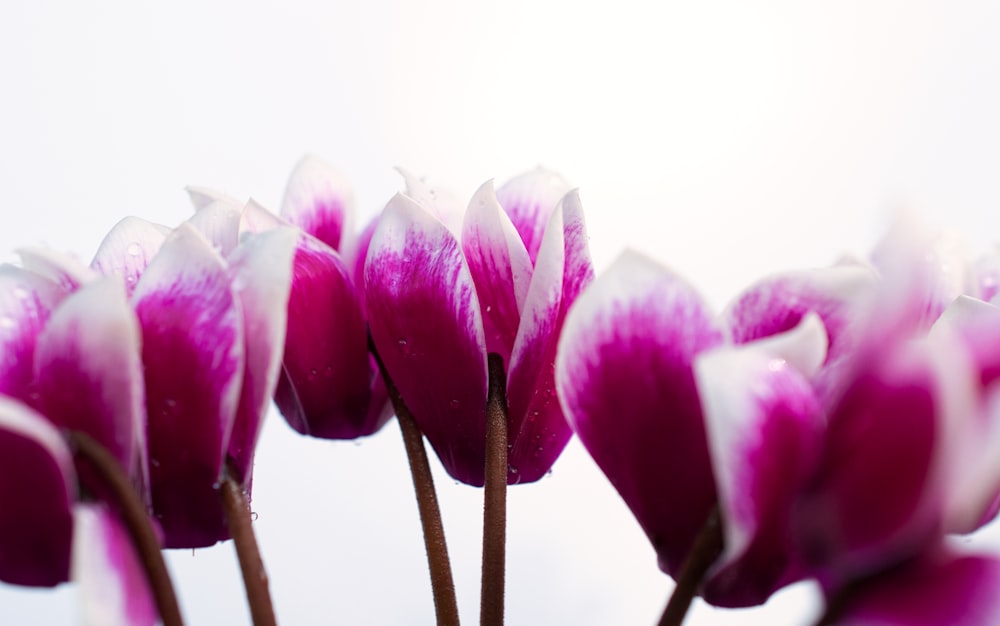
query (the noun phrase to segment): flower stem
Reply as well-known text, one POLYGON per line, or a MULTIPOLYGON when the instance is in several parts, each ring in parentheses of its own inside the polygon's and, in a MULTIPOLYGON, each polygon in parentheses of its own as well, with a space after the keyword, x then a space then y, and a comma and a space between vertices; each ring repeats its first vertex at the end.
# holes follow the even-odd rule
POLYGON ((498 354, 490 353, 488 357, 489 373, 489 390, 486 413, 487 419, 485 473, 481 605, 480 626, 501 626, 504 620, 506 516, 506 493, 508 469, 508 449, 506 379, 502 359, 498 354))
POLYGON ((451 568, 437 496, 421 432, 398 390, 393 384, 369 334, 369 348, 377 363, 390 397, 399 424, 408 458, 422 526, 438 626, 459 626, 459 617, 451 568))
POLYGON ((227 466, 222 482, 221 491, 229 530, 240 566, 252 620, 253 626, 276 626, 276 620, 270 595, 268 578, 252 527, 252 513, 246 493, 227 466))
POLYGON ((707 518, 679 572, 676 586, 659 622, 659 626, 679 626, 683 621, 695 596, 700 588, 705 574, 721 553, 724 546, 721 523, 718 507, 716 505, 707 518))
POLYGON ((66 435, 69 444, 75 455, 86 460, 106 484, 120 509, 122 519, 132 538, 133 544, 143 565, 156 605, 164 626, 184 626, 172 582, 163 557, 160 544, 151 524, 147 508, 136 492, 132 483, 112 454, 93 438, 79 431, 69 431, 66 435))

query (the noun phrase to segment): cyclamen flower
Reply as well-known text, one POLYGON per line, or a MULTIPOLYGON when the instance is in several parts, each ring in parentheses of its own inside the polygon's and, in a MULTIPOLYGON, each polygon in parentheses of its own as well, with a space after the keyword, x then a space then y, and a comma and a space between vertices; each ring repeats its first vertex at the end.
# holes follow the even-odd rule
POLYGON ((487 353, 500 354, 507 374, 509 484, 536 481, 548 471, 571 436, 555 396, 554 373, 555 346, 567 309, 593 275, 579 196, 559 176, 541 169, 519 176, 495 192, 491 181, 483 185, 471 200, 459 234, 455 208, 445 195, 408 176, 406 195, 398 194, 387 204, 372 238, 365 267, 365 295, 372 338, 389 374, 414 417, 451 476, 472 486, 484 484, 485 412, 488 382, 487 353))
POLYGON ((834 387, 844 354, 849 354, 856 339, 851 327, 874 281, 870 270, 854 265, 778 276, 760 283, 738 298, 721 319, 716 319, 698 294, 682 279, 642 256, 626 252, 586 291, 569 314, 560 345, 556 368, 557 388, 570 424, 648 534, 664 571, 675 576, 714 506, 719 505, 728 548, 703 589, 707 601, 724 606, 747 606, 763 602, 774 590, 804 575, 791 542, 790 513, 795 496, 814 466, 823 417, 815 389, 834 387))
POLYGON ((218 485, 226 471, 249 490, 254 450, 263 417, 276 383, 284 334, 287 297, 295 233, 286 229, 248 238, 237 246, 239 214, 233 216, 223 207, 205 209, 173 231, 131 217, 119 223, 105 239, 92 265, 101 271, 121 274, 132 289, 131 300, 142 330, 142 356, 148 417, 149 472, 152 509, 163 529, 166 547, 202 547, 229 538, 218 485))

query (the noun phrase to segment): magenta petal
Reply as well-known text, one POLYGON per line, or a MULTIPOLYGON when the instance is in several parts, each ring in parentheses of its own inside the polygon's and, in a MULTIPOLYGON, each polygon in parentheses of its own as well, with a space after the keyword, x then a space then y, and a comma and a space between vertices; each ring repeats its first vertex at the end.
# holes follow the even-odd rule
POLYGON ((565 322, 556 362, 556 384, 566 417, 589 452, 618 491, 654 544, 663 571, 675 574, 717 500, 700 404, 691 364, 697 353, 720 344, 722 337, 700 296, 683 280, 643 256, 627 251, 577 299, 565 322))
POLYGON ((812 474, 821 445, 824 423, 818 402, 809 381, 794 367, 768 353, 763 346, 751 344, 745 347, 724 347, 701 354, 694 364, 702 402, 719 499, 720 514, 724 522, 725 550, 701 593, 707 601, 717 606, 738 607, 760 605, 777 589, 798 579, 804 573, 798 565, 790 527, 792 510, 798 492, 812 474))
POLYGON ((249 235, 230 258, 230 271, 233 287, 240 299, 245 337, 245 365, 240 400, 229 443, 228 453, 238 480, 247 482, 252 467, 254 452, 263 420, 276 386, 280 370, 285 338, 293 258, 300 232, 291 228, 282 228, 257 235, 249 235))
POLYGON ((68 295, 65 290, 52 281, 31 271, 5 264, 0 266, 0 393, 23 401, 36 409, 40 408, 40 398, 34 375, 33 359, 38 337, 56 306, 68 295))
POLYGON ((980 626, 1000 623, 1000 560, 991 556, 953 554, 945 549, 939 549, 896 569, 867 580, 855 590, 838 618, 832 624, 843 626, 941 626, 980 626))
POLYGON ((525 246, 532 263, 536 261, 545 229, 551 214, 559 202, 571 188, 568 182, 555 172, 540 167, 515 177, 497 189, 497 199, 510 217, 525 246))
MULTIPOLYGON (((36 377, 44 413, 57 427, 86 433, 104 446, 130 475, 145 483, 145 424, 143 373, 140 351, 140 328, 135 314, 127 301, 122 279, 110 275, 87 285, 68 297, 56 311, 40 336, 35 356, 36 377)), ((80 479, 91 489, 102 483, 91 482, 92 477, 85 470, 80 479)))
POLYGON ((373 237, 365 270, 366 299, 372 337, 388 372, 413 415, 449 473, 458 480, 474 485, 483 485, 485 456, 485 409, 487 390, 487 353, 481 314, 473 280, 458 243, 445 226, 409 198, 398 194, 388 204, 373 237))
POLYGON ((491 180, 484 184, 472 198, 466 215, 462 236, 462 246, 476 289, 483 316, 487 350, 499 354, 508 365, 532 275, 532 263, 517 232, 497 201, 491 180))
POLYGON ((122 277, 129 295, 133 292, 136 285, 143 272, 162 245, 171 229, 136 217, 126 217, 117 223, 103 240, 91 264, 93 269, 105 275, 116 274, 122 277))
POLYGON ((75 509, 72 557, 72 574, 81 608, 81 623, 93 626, 152 626, 158 623, 158 614, 145 571, 135 550, 130 536, 120 520, 106 508, 98 505, 79 504, 75 509))
POLYGON ((572 435, 555 393, 555 363, 557 343, 567 311, 585 285, 592 281, 593 276, 582 209, 577 195, 571 192, 551 216, 539 253, 508 370, 509 438, 509 484, 537 481, 549 470, 572 435))
POLYGON ((384 422, 368 420, 374 366, 369 358, 366 327, 359 296, 339 255, 320 241, 303 234, 299 239, 294 261, 290 295, 288 299, 288 326, 284 350, 283 367, 274 399, 286 421, 298 432, 317 437, 336 439, 350 439, 374 433, 384 422))
POLYGON ((353 197, 349 183, 337 170, 315 156, 307 155, 298 162, 287 185, 280 215, 335 250, 341 250, 344 232, 349 231, 350 213, 353 209, 353 197))
POLYGON ((883 345, 878 357, 868 361, 857 373, 831 414, 818 470, 797 508, 797 524, 805 557, 828 584, 861 576, 909 557, 940 528, 942 512, 942 499, 936 462, 941 453, 938 447, 945 434, 939 411, 938 388, 931 353, 925 343, 883 345))
POLYGON ((68 580, 72 531, 72 501, 75 497, 75 476, 71 454, 59 433, 46 419, 25 405, 0 396, 0 502, 4 503, 0 515, 0 580, 13 584, 36 586, 53 586, 68 580))
POLYGON ((142 277, 132 297, 143 333, 142 357, 145 369, 151 490, 154 511, 165 532, 167 547, 202 547, 228 537, 217 488, 239 399, 244 360, 242 316, 223 260, 191 225, 183 224, 169 237, 142 277))

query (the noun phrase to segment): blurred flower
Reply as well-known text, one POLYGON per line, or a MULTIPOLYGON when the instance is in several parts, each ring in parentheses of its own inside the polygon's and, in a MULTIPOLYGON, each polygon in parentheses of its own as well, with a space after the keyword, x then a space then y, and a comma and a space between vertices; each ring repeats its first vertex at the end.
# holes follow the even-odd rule
POLYGON ((372 336, 391 378, 448 472, 456 479, 472 485, 484 484, 487 353, 500 354, 507 372, 509 484, 536 481, 548 471, 571 437, 555 395, 553 366, 557 339, 568 307, 593 276, 580 199, 559 176, 541 169, 521 175, 494 192, 492 181, 477 190, 460 225, 460 207, 448 196, 407 175, 407 191, 390 200, 373 235, 365 269, 365 292, 372 336))

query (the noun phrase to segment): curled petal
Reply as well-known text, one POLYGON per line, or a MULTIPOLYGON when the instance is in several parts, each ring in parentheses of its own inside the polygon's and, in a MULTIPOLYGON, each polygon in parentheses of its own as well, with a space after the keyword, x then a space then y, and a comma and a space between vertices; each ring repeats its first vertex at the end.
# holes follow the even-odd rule
POLYGON ((344 234, 350 230, 351 213, 353 209, 353 196, 349 183, 338 171, 317 157, 307 154, 297 164, 287 184, 281 210, 281 216, 304 230, 335 250, 341 250, 344 234))
POLYGON ((13 400, 0 396, 0 502, 4 503, 0 518, 0 580, 13 584, 36 586, 53 586, 68 580, 72 532, 72 501, 75 497, 75 477, 71 452, 56 429, 43 417, 28 407, 13 400))
POLYGON ((1000 596, 995 592, 1000 585, 1000 562, 995 557, 979 555, 958 555, 946 549, 938 549, 898 568, 867 580, 852 591, 838 617, 830 623, 843 626, 881 625, 904 626, 937 626, 943 624, 954 626, 977 626, 1000 623, 1000 596))
POLYGON ((170 228, 135 217, 126 217, 116 224, 103 240, 91 264, 92 269, 105 275, 115 274, 122 277, 129 295, 133 292, 136 285, 143 272, 157 252, 170 232, 170 228))
POLYGON ((45 248, 30 247, 17 250, 25 268, 41 275, 56 283, 68 293, 97 278, 98 274, 74 256, 45 248))
POLYGON ((153 509, 165 532, 167 547, 202 547, 228 537, 217 488, 239 399, 244 362, 242 316, 223 260, 194 228, 184 223, 169 237, 142 277, 132 298, 143 334, 142 356, 146 383, 150 475, 153 509))
POLYGON ((717 499, 703 422, 703 418, 691 364, 697 353, 720 344, 723 338, 700 296, 685 281, 641 255, 627 251, 581 295, 567 316, 556 359, 556 387, 567 419, 598 465, 619 492, 653 543, 663 570, 675 575, 717 499))
POLYGON ((158 614, 147 577, 127 531, 120 520, 106 508, 96 505, 79 504, 75 507, 71 571, 81 608, 81 623, 87 626, 152 626, 158 623, 158 614))
POLYGON ((248 236, 231 257, 229 271, 234 289, 240 299, 245 337, 245 366, 240 399, 229 443, 229 456, 238 479, 246 483, 252 466, 254 452, 263 420, 278 380, 286 331, 287 315, 293 261, 299 232, 291 228, 282 228, 261 234, 248 236))
POLYGON ((568 182, 558 174, 541 166, 510 180, 497 190, 497 199, 506 211, 524 244, 532 263, 535 263, 541 246, 544 230, 552 212, 560 201, 571 188, 568 182))
POLYGON ((372 338, 396 387, 449 473, 458 480, 474 485, 483 485, 485 456, 485 409, 487 390, 486 346, 481 313, 473 280, 458 243, 445 226, 412 200, 398 193, 388 204, 372 239, 365 270, 366 299, 372 338))
POLYGON ((28 270, 5 264, 0 266, 0 393, 23 401, 36 409, 40 409, 40 397, 34 375, 33 358, 39 335, 56 307, 66 296, 67 292, 51 280, 28 270))
POLYGON ((513 483, 537 481, 549 470, 564 448, 571 434, 556 395, 555 380, 555 361, 559 335, 568 310, 580 292, 593 278, 582 207, 576 193, 570 193, 551 216, 539 253, 510 362, 507 388, 509 409, 508 428, 510 445, 508 482, 513 483))
POLYGON ((797 494, 813 471, 820 448, 823 429, 823 417, 813 389, 800 371, 774 356, 758 343, 740 347, 723 347, 701 354, 694 363, 704 413, 725 536, 725 550, 702 592, 707 601, 718 606, 751 606, 763 603, 776 590, 804 575, 797 559, 790 526, 791 513, 797 494))
MULTIPOLYGON (((126 298, 124 286, 120 278, 109 275, 87 285, 68 297, 56 311, 39 339, 35 357, 36 377, 44 413, 57 427, 82 432, 92 437, 112 453, 127 473, 145 484, 145 437, 146 417, 144 407, 143 369, 140 354, 140 331, 138 321, 126 298)), ((91 490, 101 482, 92 482, 84 467, 80 478, 91 490)))
POLYGON ((473 197, 466 214, 462 237, 463 250, 474 280, 482 312, 488 352, 497 352, 508 365, 532 274, 532 265, 520 237, 498 203, 491 181, 484 184, 473 197))
POLYGON ((349 439, 372 434, 385 422, 368 419, 374 367, 369 357, 366 328, 359 296, 339 255, 320 241, 303 234, 295 251, 288 307, 288 323, 282 369, 275 396, 276 403, 289 425, 300 433, 322 438, 349 439))

